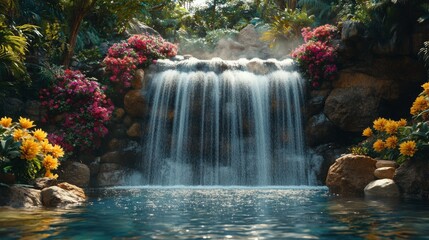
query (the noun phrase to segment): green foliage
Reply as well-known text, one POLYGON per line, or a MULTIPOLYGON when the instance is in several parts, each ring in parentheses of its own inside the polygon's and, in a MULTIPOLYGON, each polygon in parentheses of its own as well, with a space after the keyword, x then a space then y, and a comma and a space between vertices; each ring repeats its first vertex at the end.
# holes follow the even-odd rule
POLYGON ((423 46, 419 51, 418 56, 419 54, 419 57, 423 63, 427 71, 427 75, 429 78, 429 41, 425 41, 423 46))
POLYGON ((314 21, 314 16, 310 15, 310 17, 305 10, 301 10, 297 9, 294 10, 290 9, 285 9, 280 15, 274 16, 272 22, 268 31, 264 32, 261 39, 270 43, 270 47, 274 47, 280 43, 285 41, 289 39, 295 39, 300 37, 302 28, 311 26, 314 21))

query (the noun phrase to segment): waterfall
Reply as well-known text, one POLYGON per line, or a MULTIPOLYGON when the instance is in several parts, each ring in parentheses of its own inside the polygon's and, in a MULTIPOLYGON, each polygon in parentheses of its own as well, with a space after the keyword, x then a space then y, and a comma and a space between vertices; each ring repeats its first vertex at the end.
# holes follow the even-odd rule
POLYGON ((149 74, 149 83, 144 90, 149 102, 150 112, 146 127, 143 155, 141 165, 147 184, 160 185, 310 185, 315 183, 304 145, 301 109, 303 105, 304 82, 294 68, 292 60, 288 59, 283 61, 254 59, 250 60, 225 61, 220 59, 203 60, 191 59, 174 62, 169 60, 160 60, 149 74))

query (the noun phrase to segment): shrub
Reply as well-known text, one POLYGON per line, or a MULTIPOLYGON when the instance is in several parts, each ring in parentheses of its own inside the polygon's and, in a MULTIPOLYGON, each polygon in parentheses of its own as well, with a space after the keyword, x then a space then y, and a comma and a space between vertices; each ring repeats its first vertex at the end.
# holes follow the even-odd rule
POLYGON ((59 159, 64 156, 64 151, 59 145, 51 144, 47 138, 48 134, 40 129, 29 130, 34 127, 33 122, 28 119, 21 117, 18 122, 12 122, 12 119, 8 117, 4 117, 0 119, 0 169, 5 173, 12 173, 18 182, 23 183, 28 183, 38 177, 44 176, 52 178, 57 178, 58 174, 54 174, 50 171, 57 169, 59 163, 59 159))
POLYGON ((135 35, 131 37, 125 42, 117 43, 110 47, 107 55, 103 61, 106 68, 107 73, 110 74, 110 81, 119 85, 123 89, 129 88, 137 68, 144 68, 159 59, 174 57, 177 53, 177 46, 171 43, 166 41, 160 37, 154 37, 156 36, 141 34, 143 35, 135 35))
POLYGON ((336 27, 329 25, 323 25, 312 30, 309 28, 303 28, 302 33, 305 43, 298 47, 291 53, 291 57, 296 60, 302 73, 309 81, 312 87, 316 88, 319 87, 322 82, 326 80, 332 80, 336 78, 338 70, 337 67, 337 55, 336 53, 337 47, 332 45, 332 41, 337 31, 336 27))
POLYGON ((48 122, 53 122, 60 118, 61 129, 50 135, 50 140, 55 143, 61 145, 68 152, 72 153, 78 150, 90 149, 99 146, 102 138, 109 132, 105 125, 110 119, 114 106, 104 93, 105 87, 101 86, 98 82, 87 78, 80 71, 65 70, 63 76, 50 87, 40 91, 40 98, 43 106, 47 108, 47 113, 43 121, 48 122))

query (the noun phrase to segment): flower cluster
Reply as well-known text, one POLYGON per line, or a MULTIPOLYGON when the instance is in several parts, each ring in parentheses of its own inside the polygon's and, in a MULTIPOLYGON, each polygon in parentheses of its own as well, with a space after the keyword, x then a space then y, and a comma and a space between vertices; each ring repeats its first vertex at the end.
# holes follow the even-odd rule
POLYGON ((337 60, 336 47, 332 45, 331 41, 335 35, 337 31, 336 27, 329 25, 323 25, 312 30, 309 28, 303 28, 302 33, 305 43, 298 47, 291 53, 291 57, 295 59, 304 75, 309 79, 311 86, 315 88, 319 87, 322 81, 327 80, 332 80, 336 78, 338 70, 336 64, 337 60))
POLYGON ((61 122, 61 130, 60 130, 51 135, 51 141, 63 146, 65 150, 71 153, 76 150, 97 147, 100 143, 101 138, 105 136, 108 132, 105 123, 109 121, 114 107, 110 99, 108 99, 104 92, 105 88, 96 81, 88 79, 81 72, 77 71, 65 70, 64 75, 48 89, 42 89, 39 96, 43 105, 47 110, 47 114, 42 121, 57 121, 61 122))
POLYGON ((164 40, 160 37, 154 37, 156 36, 141 34, 143 35, 135 35, 129 38, 126 42, 116 43, 108 50, 108 53, 103 62, 106 67, 106 71, 110 74, 110 82, 120 84, 122 88, 129 88, 137 67, 145 67, 159 59, 174 57, 177 53, 177 46, 164 40))
POLYGON ((22 183, 27 183, 32 180, 43 175, 46 177, 57 178, 58 174, 53 174, 51 170, 56 170, 59 165, 59 159, 64 156, 64 151, 60 145, 50 143, 47 133, 40 129, 29 130, 35 126, 32 121, 26 118, 19 118, 18 122, 13 122, 11 118, 7 117, 0 118, 0 139, 2 143, 0 146, 0 167, 4 172, 14 174, 17 180, 22 183))
POLYGON ((423 91, 416 99, 410 108, 410 112, 413 117, 413 121, 408 125, 405 119, 398 121, 389 120, 382 118, 375 120, 372 128, 368 128, 363 131, 362 135, 369 138, 362 143, 362 147, 369 149, 368 154, 374 157, 397 160, 400 163, 408 159, 413 158, 419 159, 425 157, 429 152, 429 125, 428 121, 429 117, 429 83, 422 84, 423 91))

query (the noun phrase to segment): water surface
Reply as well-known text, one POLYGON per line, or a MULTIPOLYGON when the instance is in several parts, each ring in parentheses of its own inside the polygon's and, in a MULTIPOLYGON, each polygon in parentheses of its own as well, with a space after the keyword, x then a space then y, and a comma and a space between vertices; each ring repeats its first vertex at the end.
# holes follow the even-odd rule
POLYGON ((399 201, 352 199, 344 199, 329 195, 325 187, 280 187, 254 188, 232 187, 130 187, 126 188, 113 188, 90 191, 90 198, 87 204, 69 209, 59 210, 21 210, 0 208, 0 239, 186 239, 364 239, 424 239, 429 237, 429 204, 413 200, 399 201))

